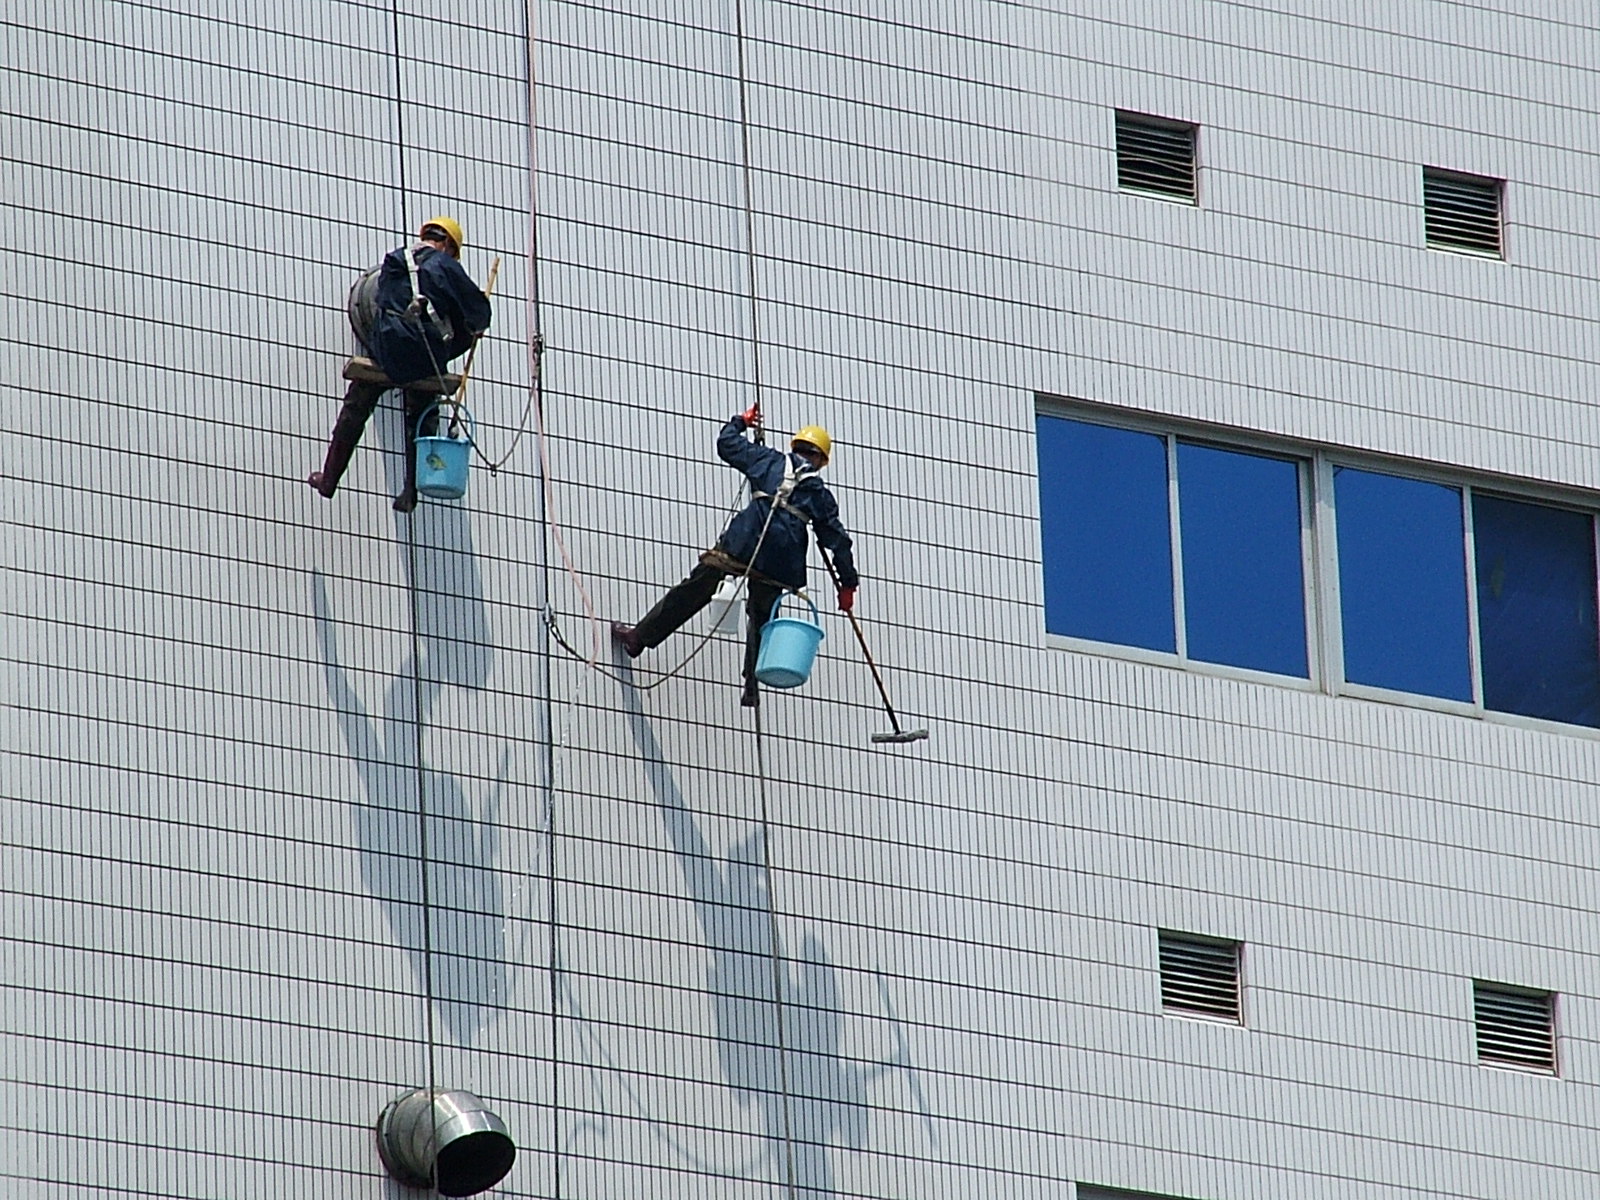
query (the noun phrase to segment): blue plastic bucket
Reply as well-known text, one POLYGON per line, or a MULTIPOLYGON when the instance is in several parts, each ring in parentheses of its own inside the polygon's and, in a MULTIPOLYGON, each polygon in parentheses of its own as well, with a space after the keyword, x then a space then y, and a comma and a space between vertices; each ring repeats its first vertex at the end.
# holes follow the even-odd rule
POLYGON ((773 605, 771 617, 763 628, 755 673, 756 679, 763 685, 774 688, 794 688, 807 682, 819 646, 825 635, 820 625, 815 604, 803 596, 812 611, 810 621, 777 616, 785 595, 780 595, 773 605))
MULTIPOLYGON (((460 499, 467 490, 469 461, 473 424, 470 412, 461 406, 457 419, 464 428, 461 436, 453 437, 445 435, 425 436, 419 433, 415 438, 416 470, 416 490, 421 495, 436 499, 460 499)), ((441 406, 434 404, 419 416, 416 427, 419 431, 428 414, 441 406)))

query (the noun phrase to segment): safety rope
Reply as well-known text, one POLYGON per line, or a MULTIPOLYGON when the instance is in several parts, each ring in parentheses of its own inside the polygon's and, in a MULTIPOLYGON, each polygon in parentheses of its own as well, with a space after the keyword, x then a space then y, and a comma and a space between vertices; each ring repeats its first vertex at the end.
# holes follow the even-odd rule
MULTIPOLYGON (((496 475, 512 457, 526 431, 539 387, 538 378, 542 369, 544 339, 535 327, 532 337, 530 385, 519 425, 506 452, 497 460, 491 459, 484 451, 471 428, 466 428, 466 439, 479 460, 484 463, 492 476, 496 475)), ((421 314, 415 314, 419 330, 441 393, 440 407, 448 405, 451 411, 448 433, 453 438, 463 427, 460 416, 478 345, 477 341, 470 349, 457 391, 451 396, 444 395, 448 379, 421 327, 421 314)), ((421 294, 414 262, 414 251, 408 254, 413 292, 413 305, 421 294)), ((486 297, 492 294, 500 265, 499 257, 494 260, 484 292, 486 297)), ((412 437, 420 435, 420 420, 417 428, 409 431, 412 437)))
MULTIPOLYGON (((798 1194, 792 1113, 793 1104, 784 995, 784 967, 771 851, 772 827, 761 711, 759 705, 752 711, 759 787, 763 864, 766 883, 774 1009, 780 1068, 787 1191, 791 1200, 798 1194)), ((736 0, 735 7, 741 154, 752 369, 756 414, 761 417, 764 388, 756 267, 754 205, 745 0, 736 0)), ((760 539, 750 557, 752 565, 780 503, 780 496, 772 497, 760 539)), ((757 426, 756 441, 764 443, 764 422, 757 426)), ((786 502, 788 494, 780 487, 781 498, 786 502)), ((752 481, 751 493, 754 500, 755 488, 752 481)))
MULTIPOLYGON (((526 0, 525 20, 528 60, 529 283, 528 300, 529 408, 534 419, 541 481, 546 549, 541 565, 544 574, 545 624, 554 642, 594 672, 641 691, 655 690, 682 673, 710 642, 720 623, 711 623, 682 661, 647 685, 599 665, 601 625, 581 576, 567 548, 556 512, 544 409, 543 338, 539 321, 535 147, 536 117, 534 0, 526 0), (551 600, 548 542, 554 541, 566 571, 576 587, 591 628, 594 649, 587 659, 563 635, 551 600)), ((768 776, 759 706, 754 717, 763 870, 766 883, 773 994, 782 1096, 785 1188, 791 1200, 798 1194, 785 992, 785 970, 772 864, 772 829, 768 776)), ((744 0, 735 0, 743 192, 752 380, 757 415, 763 412, 764 389, 755 254, 752 152, 744 0)), ((555 824, 556 768, 553 717, 547 717, 549 754, 547 774, 548 906, 553 1054, 559 1062, 560 995, 557 951, 559 930, 555 824)), ((744 592, 779 505, 774 497, 743 573, 737 576, 732 604, 744 592)), ((555 1200, 562 1196, 561 1105, 559 1091, 552 1091, 555 1200)), ((554 695, 547 654, 545 682, 547 714, 553 712, 554 695)), ((756 422, 756 442, 765 443, 765 422, 756 422)))
MULTIPOLYGON (((626 683, 642 691, 652 691, 674 678, 689 666, 717 633, 720 622, 712 622, 697 640, 688 654, 674 667, 649 683, 641 685, 634 682, 631 675, 624 676, 600 666, 597 661, 591 660, 585 663, 590 669, 616 681, 626 683)), ((746 587, 778 506, 774 503, 769 509, 756 544, 742 574, 725 576, 736 580, 734 596, 728 601, 730 608, 746 587)), ((544 618, 555 640, 574 657, 582 659, 582 655, 569 643, 560 630, 553 608, 547 601, 544 618)), ((744 484, 738 490, 742 493, 744 484)))
MULTIPOLYGON (((433 1102, 437 1092, 437 1046, 430 855, 431 848, 428 833, 428 811, 422 645, 417 588, 417 548, 414 522, 406 522, 406 538, 414 726, 419 874, 419 899, 421 909, 426 1077, 434 1145, 439 1142, 439 1106, 433 1102)), ((405 133, 399 0, 391 0, 391 22, 394 41, 395 110, 398 166, 398 196, 403 225, 405 221, 408 188, 405 170, 405 133)), ((433 1166, 437 1185, 437 1160, 433 1166)))
POLYGON ((783 1099, 782 1107, 787 1189, 791 1198, 795 1196, 797 1185, 792 1113, 793 1099, 789 1073, 789 1055, 784 997, 785 972, 771 854, 771 822, 761 709, 753 709, 762 843, 762 864, 767 883, 766 889, 775 1023, 778 1043, 780 1080, 783 1099))
MULTIPOLYGON (((591 652, 585 657, 570 644, 557 625, 553 606, 547 602, 544 616, 557 643, 591 668, 618 680, 622 677, 599 666, 605 635, 586 586, 566 546, 555 508, 543 400, 543 335, 530 318, 529 360, 530 384, 529 401, 535 424, 547 530, 553 536, 566 570, 578 594, 591 630, 591 652)), ((741 161, 750 334, 753 407, 759 415, 763 410, 764 383, 755 259, 753 181, 744 0, 738 0, 735 7, 741 161)), ((537 230, 533 200, 534 172, 532 144, 535 115, 533 107, 534 82, 531 0, 525 6, 529 32, 530 226, 530 303, 536 304, 537 230)), ((694 660, 716 632, 713 625, 680 663, 643 689, 650 690, 677 676, 694 660)), ((770 510, 760 538, 749 559, 746 576, 759 552, 772 517, 770 510)), ((756 442, 765 443, 765 423, 756 423, 756 442)))
MULTIPOLYGON (((542 416, 544 343, 540 302, 537 149, 537 49, 536 0, 525 0, 523 11, 526 62, 527 251, 524 308, 525 343, 529 383, 522 423, 511 447, 515 450, 531 412, 538 416, 537 446, 543 522, 540 564, 542 588, 547 604, 552 588, 550 544, 553 539, 592 616, 592 607, 567 550, 554 514, 548 455, 542 416)), ((542 659, 546 743, 544 819, 546 847, 546 937, 549 959, 547 968, 551 1058, 553 1064, 562 1062, 560 961, 561 935, 557 824, 558 756, 555 735, 555 704, 553 658, 547 647, 542 659)), ((563 1198, 563 1072, 557 1065, 550 1078, 552 1185, 553 1200, 563 1198)), ((570 710, 562 726, 563 746, 570 734, 570 710)))
MULTIPOLYGON (((760 335, 754 228, 753 176, 749 108, 749 95, 744 14, 744 0, 737 0, 735 5, 739 114, 741 137, 741 172, 746 243, 747 295, 749 308, 752 379, 756 412, 762 412, 764 387, 761 352, 762 340, 760 335)), ((765 443, 764 426, 758 428, 757 442, 765 443)))

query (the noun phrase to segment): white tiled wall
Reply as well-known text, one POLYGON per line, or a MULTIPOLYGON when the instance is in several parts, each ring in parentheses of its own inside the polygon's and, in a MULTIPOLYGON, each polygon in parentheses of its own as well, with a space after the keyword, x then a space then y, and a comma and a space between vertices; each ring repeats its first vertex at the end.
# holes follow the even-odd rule
MULTIPOLYGON (((1074 1180, 1209 1199, 1589 1198, 1595 1177, 1597 741, 1046 648, 1031 430, 1037 392, 1585 489, 1600 489, 1594 221, 1599 37, 1587 5, 1248 3, 743 0, 759 349, 752 344, 735 0, 206 3, 202 0, 23 0, 0 13, 0 204, 9 236, 0 329, 10 359, 4 545, 4 1104, 9 1192, 29 1197, 390 1197, 368 1130, 390 1097, 429 1080, 478 1092, 508 1121, 522 1154, 501 1196, 1069 1198, 1074 1180), (767 697, 761 746, 737 700, 738 644, 718 637, 675 678, 647 691, 585 667, 549 639, 545 605, 584 655, 594 632, 567 557, 599 622, 636 617, 714 539, 739 482, 712 453, 717 424, 752 401, 756 369, 774 430, 820 421, 837 439, 830 475, 865 576, 858 611, 905 724, 933 734, 912 748, 874 747, 887 721, 848 627, 825 603, 823 659, 806 689, 767 697), (338 406, 348 280, 434 210, 461 218, 475 277, 500 255, 495 321, 468 395, 491 455, 512 447, 528 393, 528 22, 537 33, 537 186, 552 528, 531 430, 498 475, 475 470, 468 499, 395 517, 401 422, 380 413, 333 503, 305 489, 338 406), (1560 992, 1562 1078, 1527 1076, 1473 1064, 1470 979, 1481 976, 1560 992), (1154 974, 1157 926, 1244 940, 1247 1028, 1161 1017, 1154 974), (1193 208, 1116 192, 1111 119, 1117 106, 1200 122, 1201 204, 1193 208), (1507 178, 1506 263, 1423 249, 1419 167, 1428 163, 1507 178)), ((696 646, 698 622, 631 674, 648 685, 696 646)))

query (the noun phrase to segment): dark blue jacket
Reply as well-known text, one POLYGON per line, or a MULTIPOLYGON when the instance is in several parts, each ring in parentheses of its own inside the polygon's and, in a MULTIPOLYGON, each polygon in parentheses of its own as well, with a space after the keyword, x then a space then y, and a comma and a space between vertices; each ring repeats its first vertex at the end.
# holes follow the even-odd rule
POLYGON ((851 538, 839 520, 837 503, 826 485, 801 457, 749 441, 743 436, 746 426, 741 415, 736 415, 723 426, 716 445, 721 458, 747 476, 755 492, 776 495, 784 479, 786 464, 792 459, 797 469, 806 471, 786 500, 798 514, 780 506, 767 521, 771 500, 755 498, 731 523, 718 545, 735 558, 746 563, 761 544, 752 567, 769 578, 796 589, 803 588, 807 580, 808 524, 816 527, 818 542, 832 553, 843 587, 855 587, 860 582, 853 561, 851 538))
POLYGON ((425 245, 416 251, 418 283, 429 305, 421 317, 405 314, 413 298, 404 246, 388 253, 383 261, 377 283, 377 313, 374 325, 365 340, 372 357, 397 386, 442 373, 449 361, 467 352, 476 336, 488 329, 491 317, 490 302, 453 256, 425 245), (442 320, 447 328, 441 330, 437 321, 442 320))

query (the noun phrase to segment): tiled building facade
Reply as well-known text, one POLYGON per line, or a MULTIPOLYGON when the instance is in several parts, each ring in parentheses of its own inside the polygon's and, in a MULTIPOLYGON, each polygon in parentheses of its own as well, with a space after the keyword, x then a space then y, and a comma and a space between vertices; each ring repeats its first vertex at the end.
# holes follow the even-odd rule
MULTIPOLYGON (((1479 494, 1581 515, 1600 510, 1596 241, 1600 33, 1586 4, 1176 2, 352 0, 23 0, 0 14, 0 204, 11 239, 4 305, 12 434, 4 483, 5 1191, 32 1197, 391 1197, 369 1127, 396 1094, 426 1084, 471 1089, 504 1119, 521 1152, 499 1196, 1057 1198, 1583 1200, 1594 1195, 1600 748, 1591 728, 1496 698, 1488 567, 1462 594, 1468 694, 1362 680, 1343 470, 1431 483, 1471 509, 1479 494), (1166 441, 1167 543, 1189 551, 1201 521, 1182 474, 1185 444, 1290 463, 1304 663, 1264 670, 1204 651, 1197 552, 1173 556, 1180 645, 1091 632, 1049 589, 1079 587, 1124 615, 1132 591, 1095 584, 1127 539, 1106 524, 1096 553, 1046 537, 1100 510, 1056 508, 1039 429, 1055 419, 1166 441), (812 570, 827 640, 810 684, 740 709, 737 638, 701 620, 632 667, 613 658, 604 624, 636 616, 714 540, 740 483, 713 453, 719 423, 759 398, 775 432, 821 422, 837 443, 827 475, 858 543, 861 623, 913 745, 872 743, 890 721, 820 566, 812 570), (499 257, 494 324, 467 392, 485 454, 465 499, 393 514, 403 432, 395 409, 380 414, 331 503, 307 490, 341 394, 349 280, 437 211, 460 217, 476 279, 499 257), (1236 948, 1238 1020, 1201 1018, 1162 990, 1161 930, 1236 948), (1118 112, 1194 131, 1192 198, 1118 187, 1118 112), (1423 168, 1493 181, 1498 252, 1459 253, 1427 244, 1423 168), (1554 1069, 1482 1062, 1475 982, 1548 1003, 1554 1069), (532 330, 544 335, 542 424, 528 411, 532 330)), ((1253 630, 1245 596, 1223 625, 1253 630)))

